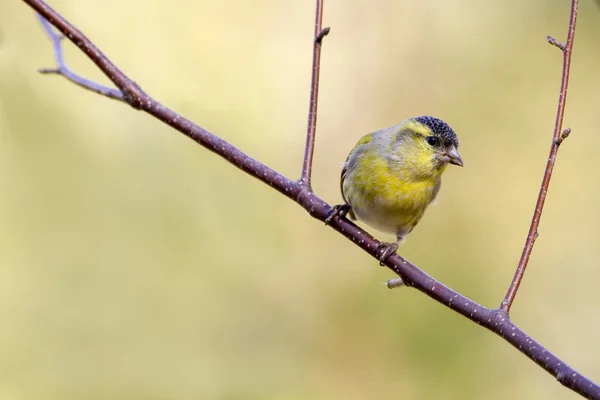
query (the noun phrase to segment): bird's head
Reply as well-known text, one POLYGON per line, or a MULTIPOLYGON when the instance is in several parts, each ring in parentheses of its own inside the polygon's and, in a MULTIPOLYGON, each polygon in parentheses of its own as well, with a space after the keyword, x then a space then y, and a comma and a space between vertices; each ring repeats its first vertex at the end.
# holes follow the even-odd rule
POLYGON ((404 167, 410 166, 415 174, 428 176, 441 174, 448 163, 463 167, 463 161, 457 150, 459 144, 458 137, 449 125, 440 119, 429 116, 420 116, 406 120, 397 126, 398 132, 398 145, 396 153, 404 167))

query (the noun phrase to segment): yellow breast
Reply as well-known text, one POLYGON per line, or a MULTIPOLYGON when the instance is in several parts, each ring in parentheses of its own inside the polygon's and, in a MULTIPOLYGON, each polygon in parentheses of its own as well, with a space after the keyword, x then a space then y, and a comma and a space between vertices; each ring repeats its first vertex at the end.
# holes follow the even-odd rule
POLYGON ((416 179, 411 171, 393 170, 384 158, 366 153, 361 156, 359 167, 347 171, 342 187, 344 196, 358 218, 370 225, 382 231, 394 233, 402 237, 409 233, 418 222, 427 207, 435 197, 439 188, 440 176, 436 175, 421 179, 416 179))

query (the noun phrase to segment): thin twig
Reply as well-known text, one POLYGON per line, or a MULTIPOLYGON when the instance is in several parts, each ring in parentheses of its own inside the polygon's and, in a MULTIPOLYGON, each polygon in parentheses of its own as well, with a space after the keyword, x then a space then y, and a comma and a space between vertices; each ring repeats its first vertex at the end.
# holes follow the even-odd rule
POLYGON ((543 209, 558 151, 561 143, 570 134, 570 129, 561 134, 563 120, 566 102, 571 60, 571 56, 575 31, 578 6, 578 0, 572 0, 568 32, 566 44, 562 44, 555 39, 549 36, 547 38, 548 42, 561 50, 563 54, 563 65, 561 83, 556 118, 551 146, 541 186, 530 227, 522 254, 513 279, 505 297, 500 306, 500 309, 508 314, 513 303, 524 275, 536 240, 539 234, 538 229, 543 209))
POLYGON ((306 187, 311 188, 311 181, 313 157, 314 151, 316 130, 318 98, 321 50, 322 39, 329 33, 330 27, 322 28, 323 0, 316 0, 316 11, 315 26, 313 44, 313 50, 312 73, 309 111, 307 129, 307 134, 303 164, 300 182, 306 187))
POLYGON ((565 45, 554 38, 550 36, 547 36, 546 38, 549 44, 555 46, 564 52, 565 50, 565 45))
MULTIPOLYGON (((133 107, 142 110, 169 125, 211 151, 224 158, 238 168, 261 181, 297 203, 316 219, 323 221, 329 216, 332 208, 300 182, 291 180, 242 152, 230 144, 164 106, 148 95, 123 73, 86 37, 41 0, 23 0, 46 18, 92 59, 98 66, 125 95, 124 99, 133 107)), ((397 254, 393 254, 385 262, 386 266, 399 275, 407 286, 412 286, 436 301, 500 336, 553 376, 565 386, 587 398, 600 400, 600 387, 574 370, 527 335, 512 322, 502 310, 485 308, 442 284, 397 254)), ((345 218, 336 217, 331 220, 329 226, 340 233, 376 259, 379 255, 380 242, 345 218)))
POLYGON ((116 89, 101 85, 93 81, 87 79, 75 73, 69 69, 64 60, 62 45, 62 40, 64 36, 55 32, 49 22, 40 15, 37 15, 45 31, 52 42, 57 66, 56 68, 44 68, 38 69, 38 72, 45 74, 57 74, 62 76, 83 88, 113 99, 121 101, 124 101, 122 93, 116 89))

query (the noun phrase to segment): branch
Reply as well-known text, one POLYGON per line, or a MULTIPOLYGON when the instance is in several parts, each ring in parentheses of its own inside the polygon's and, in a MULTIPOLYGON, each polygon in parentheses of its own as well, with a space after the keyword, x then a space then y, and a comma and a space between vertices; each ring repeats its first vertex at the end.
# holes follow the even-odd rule
POLYGON ((316 16, 314 37, 313 44, 313 55, 310 100, 306 142, 304 159, 300 182, 305 185, 310 189, 311 185, 312 166, 315 141, 317 116, 318 96, 320 68, 320 64, 321 44, 323 39, 330 31, 330 27, 322 28, 323 0, 317 0, 316 7, 316 16))
MULTIPOLYGON (((41 0, 23 0, 52 24, 88 56, 109 79, 119 88, 124 102, 151 115, 169 125, 204 147, 222 157, 238 168, 266 184, 303 207, 312 217, 324 222, 332 210, 330 206, 311 191, 307 181, 293 181, 245 154, 232 145, 166 107, 148 95, 134 82, 124 74, 84 35, 41 0)), ((385 260, 385 265, 402 278, 405 284, 413 287, 445 306, 493 332, 504 339, 553 376, 565 386, 590 399, 600 399, 600 387, 574 370, 527 335, 510 320, 506 312, 499 309, 488 309, 459 294, 431 277, 399 255, 395 253, 385 260)), ((335 216, 329 221, 329 226, 347 238, 370 255, 377 259, 381 256, 382 249, 379 242, 366 232, 345 218, 335 216)), ((310 177, 310 158, 307 165, 305 177, 310 177)), ((311 140, 309 136, 308 146, 314 146, 314 130, 311 140)), ((324 34, 316 34, 317 43, 324 34)), ((313 102, 316 111, 316 93, 313 102)))
POLYGON ((71 71, 65 63, 62 49, 61 42, 64 37, 62 34, 57 34, 47 20, 38 15, 39 20, 51 41, 52 41, 57 67, 55 68, 42 68, 37 71, 43 74, 55 74, 60 75, 83 88, 116 100, 123 101, 123 97, 121 92, 113 88, 107 87, 87 79, 71 71))
POLYGON ((513 303, 527 267, 535 242, 539 235, 538 229, 540 222, 549 186, 559 147, 572 131, 568 128, 561 133, 566 101, 572 50, 575 31, 578 6, 578 0, 572 0, 569 25, 566 44, 562 44, 557 40, 547 35, 547 40, 551 45, 555 46, 563 52, 563 65, 561 83, 556 118, 550 151, 539 193, 526 241, 521 257, 513 278, 506 295, 499 308, 508 314, 513 303))

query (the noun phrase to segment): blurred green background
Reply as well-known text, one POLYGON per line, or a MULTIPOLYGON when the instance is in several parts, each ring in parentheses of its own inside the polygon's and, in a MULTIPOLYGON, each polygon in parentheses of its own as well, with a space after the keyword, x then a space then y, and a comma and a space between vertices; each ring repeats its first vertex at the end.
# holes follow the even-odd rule
MULTIPOLYGON (((355 246, 305 213, 300 207, 149 116, 79 88, 59 77, 39 75, 36 68, 54 66, 51 46, 29 7, 19 0, 0 3, 0 399, 439 399, 569 399, 578 397, 499 338, 411 289, 386 290, 381 283, 393 276, 355 246)), ((569 14, 569 1, 406 1, 354 2, 328 0, 323 23, 333 28, 324 45, 314 181, 315 192, 331 203, 340 203, 339 176, 343 160, 361 135, 416 115, 431 114, 447 120, 459 134, 465 168, 448 168, 439 200, 400 250, 404 256, 456 290, 489 307, 498 306, 511 279, 526 236, 552 134, 561 72, 561 52, 545 43, 548 34, 564 42, 569 14)), ((159 100, 292 179, 299 176, 308 106, 314 5, 312 1, 57 1, 50 3, 94 41, 125 72, 159 100)), ((574 130, 561 149, 535 251, 511 316, 519 326, 585 375, 599 382, 600 270, 599 96, 600 78, 600 8, 590 0, 581 2, 565 124, 574 130)), ((70 42, 65 50, 70 66, 87 77, 108 82, 70 42)))

